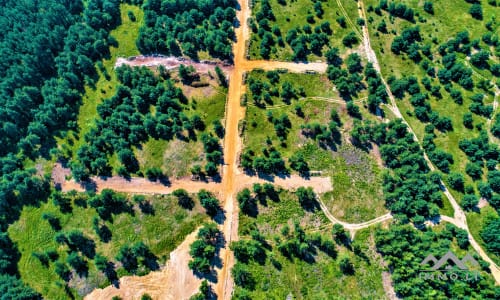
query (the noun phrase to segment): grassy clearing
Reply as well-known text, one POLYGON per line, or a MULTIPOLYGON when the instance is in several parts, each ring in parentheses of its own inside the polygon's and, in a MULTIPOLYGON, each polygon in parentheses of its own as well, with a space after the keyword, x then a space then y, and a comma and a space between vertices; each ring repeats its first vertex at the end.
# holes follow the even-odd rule
POLYGON ((480 236, 480 232, 485 225, 486 221, 492 218, 499 218, 498 214, 495 209, 490 206, 486 206, 482 208, 481 207, 480 212, 473 212, 467 213, 467 222, 471 233, 474 238, 479 244, 481 247, 496 264, 500 266, 500 257, 494 254, 487 250, 486 245, 480 236))
MULTIPOLYGON (((42 219, 43 213, 49 213, 58 218, 64 233, 74 229, 82 231, 85 236, 91 238, 96 244, 96 251, 116 263, 115 257, 122 246, 129 245, 142 241, 159 259, 160 264, 165 263, 169 254, 183 239, 207 218, 198 202, 192 211, 181 208, 173 196, 145 196, 153 206, 154 214, 145 214, 135 205, 133 214, 124 213, 114 216, 113 222, 105 221, 113 235, 108 243, 102 243, 92 228, 92 219, 99 216, 94 208, 80 206, 73 202, 72 207, 72 212, 64 214, 52 202, 42 203, 40 207, 24 207, 20 219, 9 227, 9 235, 16 244, 21 254, 21 258, 18 266, 23 281, 27 282, 47 299, 65 299, 69 296, 65 293, 65 283, 55 272, 54 263, 50 263, 49 267, 44 267, 37 258, 32 256, 32 252, 42 252, 52 249, 59 253, 59 261, 65 261, 67 254, 63 247, 54 240, 57 232, 53 230, 47 221, 42 219)), ((71 294, 80 299, 95 288, 106 286, 110 284, 106 277, 96 269, 93 260, 89 260, 89 272, 86 278, 75 277, 70 282, 71 294)), ((117 268, 118 275, 124 274, 124 270, 117 268)), ((87 199, 83 193, 76 198, 87 199)))
MULTIPOLYGON (((375 7, 379 4, 379 0, 367 0, 365 2, 368 12, 368 25, 370 33, 371 43, 379 59, 383 75, 386 79, 390 76, 400 77, 413 75, 417 77, 419 81, 426 76, 425 71, 405 55, 394 55, 391 50, 391 44, 395 36, 394 32, 400 33, 405 28, 418 25, 423 39, 422 44, 430 45, 432 54, 437 67, 441 67, 438 49, 439 45, 455 37, 457 33, 465 30, 469 32, 470 40, 479 39, 481 48, 489 48, 480 38, 486 32, 485 25, 495 13, 495 8, 482 0, 483 21, 473 19, 468 12, 471 5, 465 1, 456 0, 450 1, 433 1, 434 15, 426 13, 423 9, 423 1, 413 0, 404 3, 414 9, 417 22, 413 24, 403 19, 390 17, 386 11, 382 11, 381 16, 370 10, 370 6, 375 7), (387 25, 388 33, 385 34, 377 31, 378 26, 383 19, 387 25), (450 7, 454 8, 450 15, 450 7)), ((437 147, 446 151, 453 155, 454 163, 450 165, 450 171, 464 173, 468 159, 458 146, 459 140, 476 137, 479 132, 478 127, 487 128, 487 119, 477 115, 473 115, 474 129, 469 129, 464 126, 462 121, 463 115, 469 111, 468 107, 472 102, 469 97, 476 93, 485 93, 484 103, 489 105, 493 100, 493 95, 478 88, 468 91, 453 83, 453 88, 461 90, 464 102, 460 105, 454 102, 449 93, 444 89, 437 78, 432 78, 432 85, 441 86, 440 92, 442 99, 430 95, 429 103, 433 111, 438 112, 440 116, 446 116, 451 119, 454 131, 443 133, 436 131, 437 136, 434 140, 437 147)), ((424 135, 425 124, 419 121, 414 115, 412 106, 407 96, 404 100, 399 100, 397 105, 421 141, 424 135)), ((478 73, 488 79, 494 79, 490 72, 472 67, 474 72, 473 77, 476 86, 480 78, 478 73)), ((457 54, 457 60, 471 67, 464 54, 457 54)), ((462 193, 451 190, 452 194, 459 202, 463 196, 462 193)), ((475 185, 471 178, 465 174, 465 184, 475 185)), ((446 183, 447 175, 442 173, 446 183)), ((428 93, 422 85, 421 90, 428 93)), ((494 53, 494 49, 490 48, 490 52, 494 53)), ((498 59, 492 56, 492 60, 498 59)))
MULTIPOLYGON (((331 175, 334 192, 326 193, 322 198, 335 216, 350 222, 360 222, 369 220, 385 213, 384 202, 382 191, 382 167, 377 164, 378 156, 373 151, 366 153, 350 145, 348 136, 353 125, 353 119, 348 114, 342 100, 338 103, 327 100, 341 100, 332 85, 324 75, 300 74, 287 74, 280 75, 280 82, 275 86, 279 86, 286 81, 291 82, 296 89, 302 87, 305 94, 304 99, 294 100, 287 106, 280 97, 272 97, 272 104, 263 109, 253 105, 251 91, 248 95, 248 105, 246 115, 246 130, 243 137, 245 149, 250 149, 259 155, 263 148, 267 147, 266 141, 269 137, 276 148, 286 160, 298 152, 303 154, 311 170, 316 171, 323 171, 323 175, 331 175), (333 150, 321 148, 316 141, 301 135, 301 125, 311 122, 318 122, 325 125, 329 123, 330 113, 333 108, 337 111, 343 124, 341 129, 342 135, 342 144, 333 150), (287 113, 292 125, 286 140, 286 147, 279 143, 273 124, 267 120, 267 112, 271 112, 275 118, 287 113), (296 115, 295 104, 300 104, 304 113, 303 119, 296 115), (323 97, 327 99, 316 99, 310 97, 323 97)), ((362 103, 357 103, 361 110, 364 118, 376 121, 376 117, 368 113, 362 103)), ((248 77, 266 81, 265 73, 251 72, 248 77)))
MULTIPOLYGON (((314 256, 314 262, 307 262, 297 258, 287 259, 277 248, 278 240, 282 239, 281 230, 287 224, 293 232, 293 222, 298 221, 307 234, 318 233, 325 239, 332 239, 331 226, 321 211, 311 212, 305 212, 300 206, 295 196, 288 192, 282 191, 278 202, 268 201, 266 206, 259 204, 259 215, 255 218, 240 214, 240 224, 239 231, 241 239, 249 239, 249 231, 256 228, 264 237, 266 241, 271 246, 266 251, 268 259, 262 265, 256 262, 250 262, 248 269, 256 282, 255 290, 250 292, 251 299, 284 299, 288 297, 295 299, 331 299, 334 292, 335 298, 356 299, 380 299, 384 297, 381 274, 382 268, 373 249, 373 243, 372 232, 367 230, 360 232, 355 241, 362 245, 362 252, 368 256, 364 260, 343 246, 336 245, 337 255, 335 259, 320 251, 314 256), (344 275, 339 268, 339 260, 344 257, 348 257, 354 266, 355 274, 351 276, 344 275), (270 256, 281 265, 281 269, 274 266, 270 261, 270 256)), ((242 288, 236 287, 236 293, 240 292, 242 288)))
MULTIPOLYGON (((325 21, 328 21, 333 32, 329 39, 330 46, 340 48, 342 53, 350 52, 351 50, 347 48, 342 44, 342 40, 345 35, 355 30, 347 20, 345 29, 336 22, 337 17, 344 16, 336 1, 321 1, 324 13, 321 19, 314 15, 314 23, 308 23, 306 19, 308 14, 315 15, 313 7, 314 1, 306 0, 286 1, 287 5, 280 5, 277 0, 270 0, 271 7, 276 20, 270 22, 270 27, 277 25, 281 31, 281 35, 284 41, 288 31, 294 28, 298 27, 302 29, 304 25, 308 24, 313 28, 325 21)), ((275 52, 271 52, 270 59, 275 60, 290 61, 292 58, 293 51, 290 45, 285 42, 285 47, 275 46, 275 52)), ((358 17, 356 1, 351 0, 341 2, 349 18, 360 33, 362 31, 356 22, 358 17)), ((251 59, 261 59, 260 50, 261 39, 257 33, 252 33, 250 39, 249 55, 251 59)), ((255 20, 255 15, 261 8, 261 1, 255 1, 252 10, 252 16, 255 20)), ((308 61, 324 60, 325 59, 314 54, 308 54, 308 61)))
POLYGON ((384 207, 384 198, 382 188, 383 181, 381 176, 382 168, 366 153, 350 145, 346 145, 341 147, 333 156, 334 161, 331 167, 330 173, 332 180, 333 191, 325 193, 322 197, 323 202, 325 203, 331 213, 345 221, 354 223, 358 223, 372 219, 387 213, 387 211, 384 207))
MULTIPOLYGON (((336 108, 345 126, 342 128, 348 132, 352 123, 352 118, 347 115, 344 103, 342 99, 334 89, 333 84, 329 81, 325 75, 309 74, 297 74, 288 73, 281 74, 279 83, 273 86, 280 87, 285 82, 290 82, 296 90, 302 89, 305 96, 297 96, 299 99, 292 100, 291 104, 287 104, 279 97, 271 96, 271 104, 263 109, 255 106, 252 100, 252 94, 249 90, 247 95, 248 103, 246 115, 246 130, 243 138, 245 147, 259 153, 262 147, 266 146, 266 138, 270 137, 273 142, 278 140, 273 124, 267 120, 267 115, 268 111, 272 113, 274 117, 278 117, 283 114, 287 114, 292 124, 286 140, 287 147, 282 147, 277 141, 274 146, 281 152, 284 157, 288 157, 295 152, 304 146, 309 144, 312 140, 305 137, 300 134, 300 126, 309 122, 318 122, 322 124, 328 124, 331 110, 336 108), (300 105, 305 114, 303 118, 297 116, 295 109, 296 105, 300 105)), ((248 78, 252 78, 269 83, 264 72, 256 71, 249 73, 248 78)), ((375 120, 374 116, 369 114, 363 107, 360 107, 365 117, 371 119, 375 120)), ((312 164, 311 169, 322 169, 324 166, 312 164)), ((362 99, 365 95, 361 94, 358 99, 362 99)), ((360 102, 356 104, 362 106, 360 102)), ((321 148, 317 147, 320 152, 321 148)))

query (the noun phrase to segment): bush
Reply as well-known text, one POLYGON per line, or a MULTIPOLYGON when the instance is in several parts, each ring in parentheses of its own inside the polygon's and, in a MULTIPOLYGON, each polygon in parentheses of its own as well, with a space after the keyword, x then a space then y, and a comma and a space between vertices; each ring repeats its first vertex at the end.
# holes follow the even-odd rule
POLYGON ((447 181, 451 188, 455 189, 455 190, 463 192, 464 188, 464 179, 462 174, 461 173, 451 172, 448 177, 447 181))
POLYGON ((236 285, 245 288, 249 290, 254 290, 256 283, 250 271, 248 270, 246 266, 240 263, 236 263, 231 271, 232 276, 236 285))
POLYGON ((195 205, 193 200, 189 195, 187 191, 183 189, 178 189, 173 192, 173 195, 177 197, 178 203, 181 207, 188 209, 192 209, 194 206, 195 205))
POLYGON ((358 43, 358 38, 355 33, 351 31, 351 32, 346 35, 342 40, 343 45, 350 48, 354 45, 358 43))
POLYGON ((339 265, 340 269, 344 275, 353 275, 355 271, 354 269, 354 265, 353 265, 348 257, 344 257, 340 260, 339 265))
POLYGON ((469 12, 473 18, 474 18, 478 20, 482 20, 483 18, 483 13, 481 4, 477 3, 474 3, 470 8, 469 12))
POLYGON ((476 195, 471 194, 467 194, 463 196, 461 203, 462 207, 467 211, 470 211, 477 207, 479 200, 476 195))
POLYGON ((304 209, 309 211, 313 211, 317 209, 319 209, 319 204, 316 199, 316 195, 311 187, 306 188, 304 187, 299 187, 296 192, 295 194, 297 195, 299 202, 304 209))
POLYGON ((220 209, 220 204, 218 199, 211 193, 206 190, 203 189, 198 192, 198 197, 201 204, 205 209, 208 215, 212 217, 216 216, 220 209))
POLYGON ((156 167, 152 167, 154 168, 148 168, 146 171, 146 177, 151 181, 155 181, 159 179, 163 176, 163 173, 161 169, 156 167))

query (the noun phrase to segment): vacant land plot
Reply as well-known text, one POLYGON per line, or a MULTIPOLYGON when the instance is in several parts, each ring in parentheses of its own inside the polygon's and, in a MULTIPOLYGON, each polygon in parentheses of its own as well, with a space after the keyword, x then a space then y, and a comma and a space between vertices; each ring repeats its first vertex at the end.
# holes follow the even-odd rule
POLYGON ((322 196, 323 201, 333 215, 345 221, 353 223, 360 223, 378 217, 388 212, 384 207, 384 200, 382 188, 382 167, 376 164, 372 157, 366 153, 352 146, 340 146, 339 151, 334 154, 330 173, 332 180, 333 191, 326 193, 322 196))
POLYGON ((384 298, 384 291, 382 285, 382 268, 374 248, 374 241, 371 231, 361 231, 353 243, 361 245, 359 256, 340 243, 333 242, 331 226, 321 211, 307 212, 299 205, 295 195, 284 191, 279 194, 279 200, 267 200, 264 204, 258 203, 259 214, 254 218, 240 213, 240 225, 239 232, 242 240, 251 241, 250 232, 255 239, 257 231, 263 239, 265 255, 260 255, 265 258, 261 260, 255 257, 247 263, 238 262, 235 268, 239 265, 249 271, 249 276, 254 282, 253 288, 247 285, 245 289, 240 286, 235 289, 235 294, 247 294, 256 299, 283 299, 289 297, 295 299, 323 299, 330 298, 334 290, 335 297, 346 298, 384 298), (288 255, 283 245, 287 242, 296 238, 300 239, 302 233, 308 239, 314 236, 316 240, 331 241, 333 250, 329 254, 310 245, 306 252, 312 251, 303 258, 288 255), (353 264, 353 275, 344 274, 340 268, 340 261, 347 261, 353 264))
MULTIPOLYGON (((201 140, 188 140, 188 141, 176 139, 171 141, 159 140, 151 138, 135 151, 143 174, 150 168, 160 168, 164 174, 170 177, 181 177, 189 175, 191 167, 195 165, 205 166, 206 161, 201 140)), ((184 113, 188 116, 198 114, 206 125, 204 132, 213 132, 214 128, 213 121, 223 121, 227 89, 212 85, 205 87, 195 88, 178 83, 178 86, 182 88, 186 96, 190 94, 189 102, 185 107, 184 113)), ((216 84, 214 79, 209 82, 216 84)))
MULTIPOLYGON (((253 151, 257 156, 262 155, 264 149, 269 149, 272 145, 288 163, 293 156, 299 155, 303 156, 311 171, 321 171, 323 176, 332 176, 333 191, 321 196, 324 202, 336 217, 349 222, 360 222, 369 220, 385 213, 384 202, 382 191, 382 174, 383 167, 380 156, 377 150, 373 149, 368 152, 360 150, 351 145, 350 132, 353 128, 354 118, 347 113, 345 101, 340 98, 333 85, 324 75, 310 74, 280 74, 279 82, 273 84, 269 81, 264 72, 254 71, 247 76, 247 106, 245 131, 243 137, 245 147, 244 152, 253 151), (337 141, 329 146, 320 146, 319 141, 305 135, 303 128, 306 124, 320 124, 327 127, 331 119, 331 110, 337 112, 342 124, 339 128, 340 135, 337 141), (251 86, 252 81, 260 81, 270 86, 267 90, 277 89, 279 94, 283 96, 283 87, 284 83, 290 83, 297 94, 296 98, 289 101, 284 100, 282 96, 271 96, 269 101, 264 104, 255 104, 251 86), (286 137, 281 143, 275 126, 269 117, 276 119, 286 115, 291 124, 286 137), (299 107, 301 112, 297 113, 299 107)), ((354 100, 360 108, 363 118, 374 121, 379 122, 363 105, 363 95, 359 95, 361 99, 354 100)))
POLYGON ((89 206, 89 197, 84 194, 74 194, 67 210, 63 214, 60 207, 56 206, 51 202, 44 203, 39 207, 27 207, 23 209, 20 219, 9 227, 9 235, 18 246, 21 256, 19 264, 19 269, 22 279, 48 299, 58 299, 75 296, 79 298, 90 292, 95 288, 107 286, 111 284, 104 274, 97 270, 95 260, 85 258, 88 263, 88 271, 86 276, 80 276, 73 272, 67 284, 56 272, 57 264, 66 262, 68 254, 62 244, 56 242, 56 236, 61 233, 66 233, 77 230, 95 243, 95 252, 103 256, 109 261, 115 264, 118 276, 128 274, 116 258, 122 246, 131 246, 142 241, 157 258, 157 263, 163 265, 169 257, 169 253, 190 233, 207 218, 199 203, 191 210, 187 210, 178 206, 176 197, 166 196, 147 196, 141 207, 129 197, 127 201, 133 208, 130 212, 114 215, 110 221, 101 220, 95 209, 89 206), (109 231, 109 240, 103 241, 96 233, 94 226, 94 219, 98 220, 100 226, 106 226, 109 231), (52 250, 55 254, 55 262, 49 261, 45 265, 34 255, 52 250), (45 214, 57 219, 61 229, 56 230, 44 219, 45 214))

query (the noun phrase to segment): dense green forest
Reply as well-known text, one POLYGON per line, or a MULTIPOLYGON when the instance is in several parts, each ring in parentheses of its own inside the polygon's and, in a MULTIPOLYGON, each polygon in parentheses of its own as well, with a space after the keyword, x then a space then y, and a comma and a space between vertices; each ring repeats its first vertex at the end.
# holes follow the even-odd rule
POLYGON ((120 23, 119 0, 90 0, 85 2, 69 0, 65 1, 15 1, 7 0, 1 2, 0 23, 4 29, 0 34, 0 47, 2 54, 0 73, 0 160, 0 227, 1 231, 0 264, 0 271, 2 278, 0 285, 3 297, 17 299, 40 298, 38 294, 18 280, 17 264, 19 253, 5 232, 9 224, 18 218, 20 209, 24 204, 34 204, 46 198, 50 192, 48 178, 38 175, 34 169, 24 169, 23 162, 27 159, 34 158, 40 155, 47 156, 54 143, 54 137, 63 131, 74 127, 84 85, 93 83, 96 76, 94 62, 109 55, 109 46, 115 42, 108 32, 120 23))
POLYGON ((201 1, 189 0, 175 1, 147 0, 144 5, 145 15, 145 24, 141 29, 137 45, 142 54, 161 54, 177 56, 184 55, 193 59, 198 59, 202 51, 215 58, 232 61, 232 54, 231 41, 235 39, 233 24, 236 15, 235 11, 237 0, 207 0, 201 1))

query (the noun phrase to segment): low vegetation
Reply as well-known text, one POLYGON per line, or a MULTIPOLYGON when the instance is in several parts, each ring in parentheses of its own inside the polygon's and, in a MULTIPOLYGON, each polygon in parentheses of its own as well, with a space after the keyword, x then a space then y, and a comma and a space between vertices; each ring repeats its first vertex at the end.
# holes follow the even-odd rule
MULTIPOLYGON (((342 73, 349 68, 358 75, 363 68, 358 56, 349 56, 344 66, 343 61, 335 51, 327 56, 332 65, 328 75, 281 73, 277 71, 253 71, 246 77, 249 90, 246 97, 247 109, 243 139, 245 146, 241 159, 241 166, 249 173, 285 175, 291 173, 296 173, 305 177, 318 173, 324 176, 331 176, 334 190, 321 197, 332 213, 342 219, 355 222, 362 222, 379 216, 385 212, 382 194, 382 166, 376 163, 380 160, 380 154, 370 147, 359 150, 352 146, 354 134, 348 131, 359 122, 358 118, 379 122, 378 118, 370 112, 370 105, 374 105, 375 111, 382 100, 375 96, 378 102, 371 102, 371 96, 366 103, 360 98, 373 90, 362 88, 359 92, 350 96, 344 93, 345 101, 339 94, 328 78, 336 78, 339 83, 343 80, 332 74, 337 70, 342 73)), ((371 69, 367 66, 366 79, 371 87, 379 77, 371 75, 371 69)), ((353 81, 364 80, 359 78, 353 81)), ((377 93, 375 88, 373 96, 377 93)))

